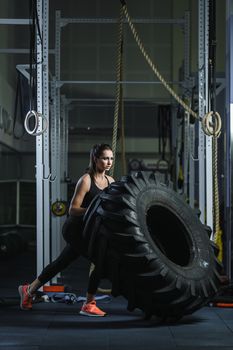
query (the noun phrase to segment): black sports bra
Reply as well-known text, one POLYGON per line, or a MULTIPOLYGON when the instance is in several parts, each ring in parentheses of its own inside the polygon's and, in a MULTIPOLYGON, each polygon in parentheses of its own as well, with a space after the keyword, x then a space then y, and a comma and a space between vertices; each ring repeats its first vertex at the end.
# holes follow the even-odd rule
MULTIPOLYGON (((97 186, 92 178, 91 177, 91 181, 90 190, 85 194, 81 207, 83 208, 87 208, 95 196, 102 192, 103 190, 98 187, 97 186)), ((107 176, 105 176, 106 180, 107 178, 108 186, 110 183, 108 179, 107 176)))

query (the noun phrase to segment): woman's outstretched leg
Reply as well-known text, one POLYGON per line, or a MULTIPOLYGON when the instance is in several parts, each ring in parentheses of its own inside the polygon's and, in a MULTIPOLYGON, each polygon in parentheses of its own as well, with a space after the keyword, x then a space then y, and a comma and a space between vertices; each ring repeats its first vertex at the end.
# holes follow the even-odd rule
POLYGON ((72 262, 82 254, 77 250, 73 249, 69 243, 66 246, 56 260, 51 263, 45 267, 41 273, 34 281, 29 284, 21 285, 17 288, 20 296, 20 308, 23 310, 32 310, 32 302, 33 296, 38 289, 54 277, 60 272, 66 268, 72 262))

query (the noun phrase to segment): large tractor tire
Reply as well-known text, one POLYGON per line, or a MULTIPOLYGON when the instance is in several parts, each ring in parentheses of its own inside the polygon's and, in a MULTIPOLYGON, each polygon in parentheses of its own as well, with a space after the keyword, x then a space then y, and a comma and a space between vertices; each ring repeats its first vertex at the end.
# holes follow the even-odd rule
POLYGON ((209 238, 209 229, 200 222, 196 213, 188 205, 179 194, 174 191, 169 184, 165 185, 155 173, 140 172, 122 178, 121 181, 113 183, 98 196, 91 204, 86 214, 84 234, 88 247, 88 254, 94 260, 96 246, 98 246, 98 239, 103 235, 107 241, 106 268, 106 276, 112 283, 112 292, 113 296, 123 295, 128 301, 128 309, 133 310, 137 308, 143 310, 147 318, 155 315, 166 321, 178 319, 185 315, 192 313, 207 303, 218 291, 220 284, 220 278, 219 274, 221 267, 216 257, 216 247, 209 238))

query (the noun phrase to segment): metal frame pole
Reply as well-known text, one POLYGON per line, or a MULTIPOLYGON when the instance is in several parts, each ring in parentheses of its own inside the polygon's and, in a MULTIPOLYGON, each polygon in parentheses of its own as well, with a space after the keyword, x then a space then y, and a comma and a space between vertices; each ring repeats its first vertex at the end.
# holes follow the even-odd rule
MULTIPOLYGON (((187 187, 186 191, 187 191, 189 199, 189 205, 194 209, 195 201, 195 159, 194 161, 195 155, 195 125, 190 123, 190 115, 186 112, 187 116, 185 116, 185 120, 187 117, 187 135, 186 135, 188 147, 187 147, 187 170, 186 175, 187 179, 185 179, 185 187, 187 187)), ((185 16, 184 31, 185 39, 184 62, 184 76, 186 84, 186 94, 188 98, 190 104, 191 96, 191 88, 193 87, 194 83, 193 79, 191 79, 190 74, 190 13, 185 11, 185 16)))
MULTIPOLYGON (((190 96, 189 90, 190 72, 190 19, 189 12, 185 12, 184 33, 184 72, 185 90, 185 94, 184 92, 185 97, 189 98, 190 96)), ((184 189, 184 193, 187 197, 188 193, 188 183, 189 161, 189 156, 190 152, 189 145, 189 129, 190 125, 189 120, 189 115, 185 110, 184 119, 184 133, 183 138, 184 136, 184 160, 183 164, 184 172, 184 183, 183 187, 184 189)))
MULTIPOLYGON (((65 201, 67 201, 67 184, 66 180, 67 174, 68 168, 67 170, 68 160, 68 145, 67 141, 68 141, 67 137, 68 133, 68 121, 67 106, 67 102, 64 95, 62 95, 61 98, 61 125, 60 146, 60 166, 61 182, 60 187, 61 185, 61 199, 65 201)), ((66 218, 67 217, 64 216, 60 217, 60 228, 64 223, 66 218)), ((62 237, 60 235, 60 248, 61 248, 63 241, 62 237)))
POLYGON ((61 198, 64 200, 68 199, 67 198, 67 188, 66 179, 67 175, 68 155, 67 157, 68 149, 68 144, 67 140, 68 132, 68 118, 67 103, 66 99, 64 95, 62 95, 61 98, 61 158, 60 156, 61 163, 60 161, 61 167, 61 198))
MULTIPOLYGON (((209 136, 205 136, 205 148, 206 146, 205 154, 205 158, 206 176, 205 180, 206 194, 206 224, 213 229, 213 224, 214 220, 213 215, 214 215, 213 210, 213 167, 212 162, 213 164, 212 142, 213 138, 209 136)), ((209 111, 210 106, 209 95, 209 73, 208 75, 209 67, 209 0, 205 0, 205 71, 206 69, 205 76, 205 114, 209 111)))
MULTIPOLYGON (((51 98, 53 102, 51 109, 51 172, 53 181, 51 183, 51 202, 53 203, 60 198, 60 188, 59 190, 60 179, 59 175, 60 173, 58 168, 59 164, 59 130, 57 124, 59 122, 56 114, 57 112, 57 106, 56 97, 57 99, 56 90, 56 83, 54 77, 51 83, 51 98)), ((58 241, 58 237, 60 232, 59 221, 59 217, 55 216, 52 213, 51 218, 51 255, 53 261, 58 255, 58 241)), ((57 275, 52 280, 53 284, 57 282, 57 275)))
MULTIPOLYGON (((204 116, 208 110, 208 0, 199 0, 199 53, 198 57, 199 63, 198 77, 199 85, 199 98, 198 102, 199 108, 199 115, 204 116)), ((206 165, 211 166, 209 165, 210 157, 206 155, 206 138, 203 132, 199 122, 199 143, 198 147, 199 169, 199 206, 201 213, 200 218, 203 223, 207 221, 211 224, 211 219, 208 214, 208 220, 205 220, 205 211, 207 215, 207 205, 208 203, 208 208, 212 207, 211 202, 212 204, 212 192, 210 197, 209 195, 211 185, 209 180, 206 184, 206 179, 212 179, 212 166, 210 171, 208 168, 208 178, 206 171, 206 165), (207 204, 206 197, 208 195, 208 202, 207 204)), ((207 148, 210 150, 210 143, 207 148)), ((212 160, 212 153, 211 158, 212 160)))
MULTIPOLYGON (((43 134, 43 147, 44 169, 45 179, 50 175, 50 144, 49 121, 49 65, 48 58, 49 54, 48 50, 49 46, 49 34, 48 30, 49 26, 49 7, 48 0, 44 0, 43 3, 43 62, 42 66, 43 92, 43 114, 48 122, 48 127, 47 132, 43 134)), ((50 253, 50 181, 46 180, 44 183, 44 246, 44 250, 45 254, 44 259, 44 266, 51 262, 50 253)))
MULTIPOLYGON (((36 227, 37 235, 37 276, 44 267, 44 226, 43 209, 42 211, 43 205, 43 172, 44 174, 43 167, 43 141, 42 143, 43 136, 41 135, 36 137, 36 191, 37 213, 36 227)), ((41 63, 37 67, 37 111, 43 114, 42 95, 42 74, 41 63)), ((40 28, 42 27, 42 0, 37 0, 37 8, 39 24, 40 28)), ((37 63, 42 61, 42 54, 41 45, 38 45, 37 50, 37 63)))
POLYGON ((226 200, 225 209, 226 235, 226 272, 231 281, 233 277, 232 244, 232 235, 233 229, 232 224, 232 205, 233 171, 233 164, 232 160, 233 148, 233 43, 233 0, 227 0, 226 13, 226 80, 226 128, 225 126, 226 134, 226 154, 225 169, 226 173, 225 192, 225 196, 226 200))
MULTIPOLYGON (((36 180, 37 202, 37 274, 39 274, 44 267, 50 262, 50 202, 50 185, 49 178, 50 174, 49 165, 49 127, 42 135, 36 137, 36 180)), ((48 15, 49 11, 48 0, 38 0, 37 2, 38 24, 43 37, 43 43, 41 43, 38 31, 37 32, 37 111, 45 116, 48 122, 49 120, 49 107, 48 84, 48 15)), ((40 124, 38 130, 42 128, 40 124)))
MULTIPOLYGON (((204 55, 205 51, 205 42, 204 38, 205 30, 204 31, 205 15, 204 0, 199 0, 199 47, 198 62, 199 60, 198 81, 199 97, 198 104, 199 114, 205 115, 205 59, 204 55)), ((205 138, 203 132, 199 124, 199 142, 198 146, 199 170, 199 208, 201 212, 200 220, 204 223, 205 201, 205 164, 204 160, 205 144, 205 138)))
MULTIPOLYGON (((61 199, 61 166, 60 162, 61 148, 60 140, 61 142, 60 101, 60 87, 57 83, 60 79, 60 56, 61 24, 61 20, 60 11, 56 11, 55 34, 55 76, 53 80, 52 87, 52 94, 53 104, 52 113, 53 127, 51 131, 52 135, 52 146, 51 153, 52 171, 54 175, 54 180, 51 186, 51 195, 52 203, 56 201, 61 199)), ((52 221, 51 229, 52 243, 51 248, 51 252, 52 260, 56 258, 59 254, 61 250, 61 242, 60 238, 61 226, 61 217, 52 215, 51 221, 52 221)), ((57 282, 57 278, 61 275, 59 274, 53 278, 52 282, 55 283, 57 282)))

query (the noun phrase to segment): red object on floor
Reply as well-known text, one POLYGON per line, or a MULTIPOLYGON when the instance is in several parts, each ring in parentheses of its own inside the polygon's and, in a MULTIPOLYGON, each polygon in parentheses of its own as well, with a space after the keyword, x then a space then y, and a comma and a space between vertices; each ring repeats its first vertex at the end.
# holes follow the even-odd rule
POLYGON ((50 286, 43 286, 43 292, 64 292, 64 285, 52 285, 50 286))
POLYGON ((233 303, 224 303, 218 302, 213 305, 217 307, 228 308, 233 308, 233 303))

